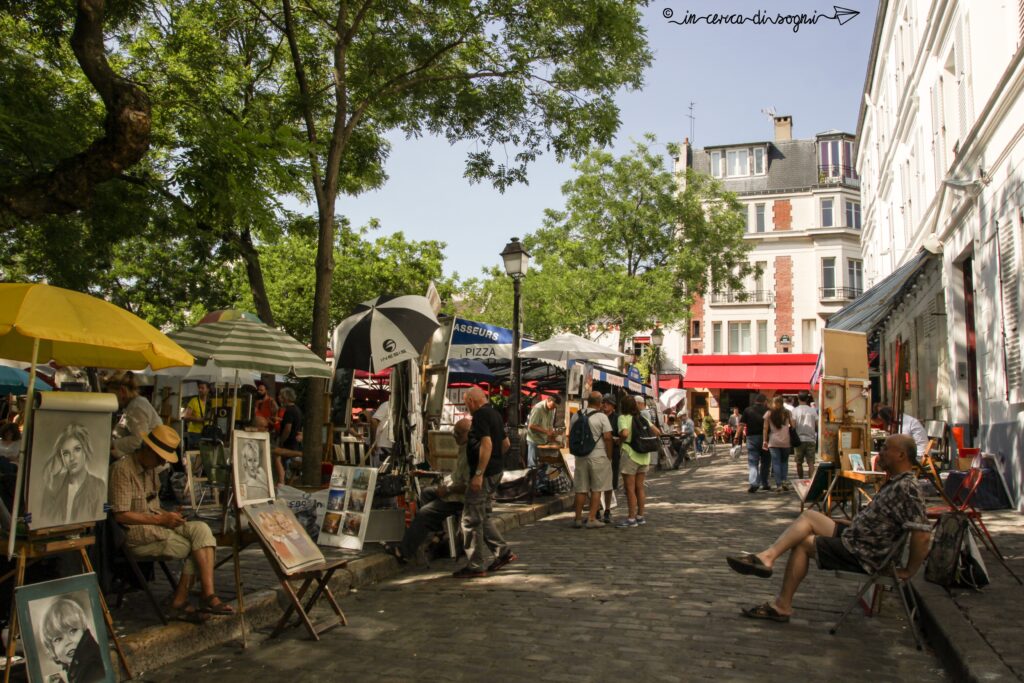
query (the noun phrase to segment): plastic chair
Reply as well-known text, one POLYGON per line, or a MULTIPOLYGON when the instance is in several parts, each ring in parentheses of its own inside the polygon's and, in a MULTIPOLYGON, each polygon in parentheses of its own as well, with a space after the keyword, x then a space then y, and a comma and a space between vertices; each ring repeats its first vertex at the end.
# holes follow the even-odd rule
POLYGON ((878 612, 880 597, 879 588, 887 588, 898 592, 914 637, 917 649, 922 650, 922 643, 919 629, 916 621, 919 611, 915 595, 909 579, 901 579, 896 576, 895 570, 902 565, 904 556, 909 553, 909 542, 912 535, 906 531, 896 543, 881 564, 878 570, 869 574, 834 570, 837 578, 855 579, 861 581, 868 577, 861 586, 854 599, 828 632, 834 636, 845 618, 859 605, 865 605, 865 615, 872 616, 878 612), (864 595, 872 588, 876 589, 869 605, 863 601, 864 595))

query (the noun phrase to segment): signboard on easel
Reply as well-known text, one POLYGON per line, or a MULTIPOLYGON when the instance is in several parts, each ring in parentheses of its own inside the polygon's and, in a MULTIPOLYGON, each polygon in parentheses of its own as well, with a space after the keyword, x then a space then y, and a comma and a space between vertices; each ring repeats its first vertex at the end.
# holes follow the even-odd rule
POLYGON ((864 446, 868 441, 867 425, 870 413, 870 382, 868 376, 867 338, 865 333, 825 329, 823 335, 822 368, 820 378, 818 402, 819 414, 819 459, 836 463, 841 469, 851 469, 849 454, 854 453, 864 454, 864 446))

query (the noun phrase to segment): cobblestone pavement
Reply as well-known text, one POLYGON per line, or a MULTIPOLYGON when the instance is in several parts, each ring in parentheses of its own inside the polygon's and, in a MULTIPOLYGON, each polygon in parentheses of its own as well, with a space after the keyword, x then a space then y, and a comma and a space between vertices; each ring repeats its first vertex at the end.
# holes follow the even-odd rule
POLYGON ((282 680, 494 680, 584 681, 607 680, 816 680, 927 681, 948 679, 930 651, 917 652, 897 598, 887 593, 880 616, 870 619, 857 610, 834 637, 827 630, 855 592, 856 584, 813 569, 796 601, 798 612, 788 625, 754 621, 741 617, 739 609, 767 599, 778 586, 778 577, 767 582, 730 572, 723 558, 730 551, 759 549, 799 512, 795 494, 746 493, 745 465, 722 458, 703 466, 654 476, 649 485, 648 525, 633 529, 569 529, 570 514, 555 515, 507 534, 522 559, 488 578, 461 582, 447 577, 456 564, 444 560, 348 595, 341 601, 351 625, 327 632, 317 644, 297 629, 275 641, 265 641, 265 633, 245 652, 226 647, 198 654, 189 661, 142 676, 149 681, 216 680, 220 683, 246 682, 282 676, 282 680))

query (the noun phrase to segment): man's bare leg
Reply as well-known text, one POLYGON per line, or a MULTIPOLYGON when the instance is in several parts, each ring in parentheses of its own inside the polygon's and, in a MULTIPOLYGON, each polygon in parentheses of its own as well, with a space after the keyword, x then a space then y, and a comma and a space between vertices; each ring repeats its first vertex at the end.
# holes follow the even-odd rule
POLYGON ((774 605, 777 612, 789 616, 793 611, 792 604, 796 591, 807 573, 810 558, 815 557, 814 535, 807 537, 793 548, 785 569, 782 587, 774 605))
POLYGON ((199 577, 202 593, 203 603, 215 607, 222 603, 215 594, 214 585, 214 575, 215 553, 213 547, 203 547, 193 551, 192 556, 195 563, 199 571, 199 577))
MULTIPOLYGON (((834 533, 836 524, 833 520, 820 512, 807 510, 803 512, 800 517, 790 524, 770 547, 756 555, 766 567, 772 567, 776 559, 791 549, 795 550, 807 539, 813 536, 831 537, 834 533)), ((813 542, 810 553, 813 557, 813 542)), ((804 570, 806 574, 806 560, 804 570)), ((787 576, 789 571, 787 566, 787 576)))
POLYGON ((582 521, 582 511, 587 498, 587 493, 576 493, 574 499, 575 521, 582 521))
POLYGON ((588 521, 596 521, 600 506, 602 492, 595 492, 597 491, 591 493, 590 500, 590 506, 588 516, 588 521))

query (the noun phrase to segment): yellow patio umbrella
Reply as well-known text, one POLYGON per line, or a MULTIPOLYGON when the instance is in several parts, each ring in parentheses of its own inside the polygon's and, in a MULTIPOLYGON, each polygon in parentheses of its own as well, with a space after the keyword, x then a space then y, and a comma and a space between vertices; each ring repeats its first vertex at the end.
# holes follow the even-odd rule
MULTIPOLYGON (((149 366, 155 369, 192 365, 194 361, 190 354, 155 328, 133 314, 106 301, 81 293, 45 284, 0 283, 0 357, 31 363, 25 430, 30 429, 33 414, 34 386, 37 363, 53 361, 65 365, 142 369, 149 366)), ((17 523, 27 439, 22 439, 22 458, 18 466, 11 526, 17 523)), ((15 533, 9 534, 8 555, 13 555, 15 533)))

